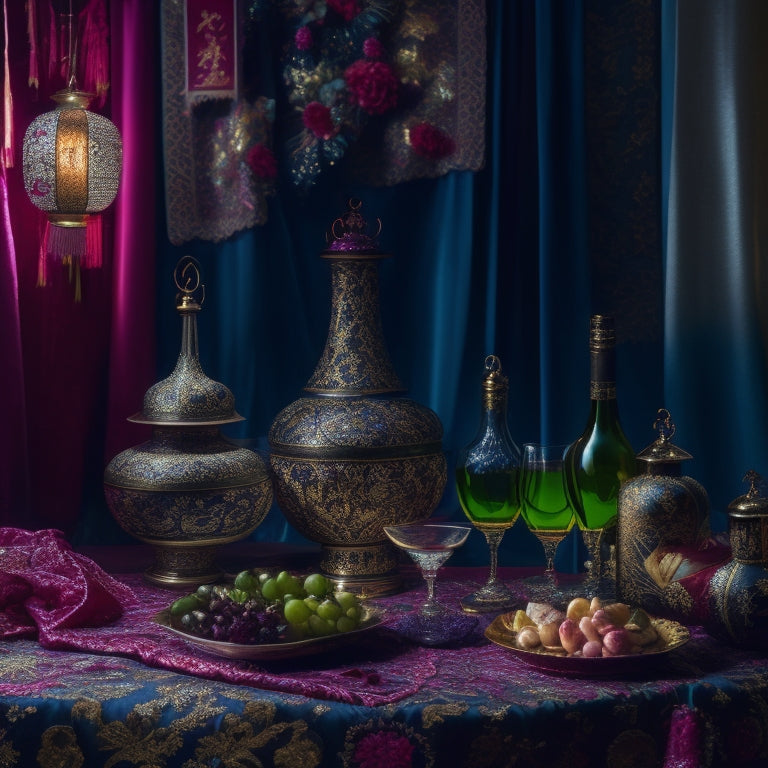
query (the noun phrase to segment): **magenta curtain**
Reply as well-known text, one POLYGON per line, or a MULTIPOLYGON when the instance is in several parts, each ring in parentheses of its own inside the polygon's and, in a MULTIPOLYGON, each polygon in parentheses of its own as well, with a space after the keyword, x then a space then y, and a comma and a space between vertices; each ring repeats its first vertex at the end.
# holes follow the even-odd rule
POLYGON ((116 202, 104 215, 104 263, 102 268, 82 270, 82 301, 76 303, 68 269, 58 264, 48 269, 47 285, 37 287, 39 235, 44 221, 23 190, 22 141, 26 128, 35 116, 54 107, 49 97, 65 83, 42 77, 38 92, 28 85, 29 49, 25 3, 8 2, 9 52, 14 109, 14 165, 6 170, 7 210, 3 207, 0 348, 2 354, 4 422, 0 440, 0 524, 30 528, 55 527, 73 535, 87 505, 98 507, 100 500, 92 498, 109 457, 144 436, 124 420, 141 406, 142 393, 154 379, 154 324, 155 172, 154 101, 150 93, 157 50, 151 22, 155 4, 136 0, 113 0, 110 11, 111 87, 106 106, 96 108, 115 122, 124 140, 124 171, 116 202))

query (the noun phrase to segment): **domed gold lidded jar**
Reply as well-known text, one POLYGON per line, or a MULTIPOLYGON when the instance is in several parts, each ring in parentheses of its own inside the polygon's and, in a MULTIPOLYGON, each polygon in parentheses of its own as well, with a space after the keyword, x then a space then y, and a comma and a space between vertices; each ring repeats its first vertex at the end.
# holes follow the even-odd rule
POLYGON ((151 440, 116 455, 105 469, 104 484, 106 499, 113 517, 127 533, 152 545, 156 561, 144 574, 147 581, 166 587, 184 589, 216 580, 223 574, 215 561, 222 545, 245 538, 262 522, 272 504, 273 494, 267 467, 258 454, 231 442, 221 433, 220 426, 242 420, 235 408, 231 390, 203 374, 198 355, 197 314, 202 308, 196 297, 203 293, 198 264, 188 257, 178 264, 174 280, 179 290, 177 308, 182 320, 181 350, 172 375, 154 384, 145 394, 142 411, 128 420, 153 426, 151 440))
POLYGON ((387 255, 378 249, 378 231, 370 236, 359 201, 352 200, 348 211, 333 223, 322 257, 330 263, 332 296, 331 319, 324 352, 301 397, 276 415, 269 432, 270 460, 277 503, 289 522, 304 536, 321 545, 321 569, 335 582, 368 595, 394 591, 399 585, 398 558, 383 531, 383 526, 420 521, 429 517, 441 499, 447 479, 447 464, 442 448, 442 425, 434 411, 404 396, 403 385, 392 367, 383 336, 380 317, 378 264, 387 255))

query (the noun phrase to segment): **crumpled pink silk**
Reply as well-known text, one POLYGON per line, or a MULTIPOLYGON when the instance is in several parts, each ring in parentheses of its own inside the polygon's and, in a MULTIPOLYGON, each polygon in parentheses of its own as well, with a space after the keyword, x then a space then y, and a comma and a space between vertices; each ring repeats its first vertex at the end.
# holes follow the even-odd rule
POLYGON ((0 529, 0 638, 35 637, 44 640, 47 633, 60 628, 91 627, 104 625, 120 617, 125 609, 137 603, 137 598, 129 587, 113 578, 86 556, 73 552, 62 531, 54 529, 35 531, 7 527, 0 529))

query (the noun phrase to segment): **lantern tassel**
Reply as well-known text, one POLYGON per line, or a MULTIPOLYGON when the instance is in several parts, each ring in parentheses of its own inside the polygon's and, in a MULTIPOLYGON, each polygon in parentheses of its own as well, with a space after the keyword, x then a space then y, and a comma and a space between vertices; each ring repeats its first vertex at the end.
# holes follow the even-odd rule
POLYGON ((50 257, 59 261, 63 261, 65 257, 74 257, 81 258, 85 256, 87 251, 87 238, 86 227, 65 227, 53 225, 48 227, 47 232, 46 254, 50 257))

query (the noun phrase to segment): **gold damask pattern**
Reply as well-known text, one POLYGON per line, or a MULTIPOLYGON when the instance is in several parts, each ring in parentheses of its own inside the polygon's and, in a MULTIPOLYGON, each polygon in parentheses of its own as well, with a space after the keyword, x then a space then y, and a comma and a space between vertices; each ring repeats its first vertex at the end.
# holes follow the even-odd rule
POLYGON ((326 256, 331 260, 332 306, 327 342, 317 367, 305 388, 308 392, 346 394, 361 394, 392 393, 403 391, 403 387, 391 364, 382 331, 380 314, 378 264, 381 255, 370 260, 364 255, 355 252, 347 259, 336 254, 326 256))
POLYGON ((444 455, 440 453, 399 459, 367 461, 363 458, 358 460, 336 461, 291 458, 272 454, 270 459, 274 474, 275 497, 281 509, 290 521, 303 535, 322 544, 336 546, 363 546, 375 544, 384 540, 382 525, 417 521, 428 516, 440 500, 447 480, 447 467, 444 455))

